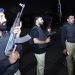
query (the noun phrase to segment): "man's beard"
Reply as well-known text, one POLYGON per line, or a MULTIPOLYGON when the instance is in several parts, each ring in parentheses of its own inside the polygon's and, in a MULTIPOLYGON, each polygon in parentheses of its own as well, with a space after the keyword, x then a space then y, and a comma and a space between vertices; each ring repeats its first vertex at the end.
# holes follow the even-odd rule
POLYGON ((44 30, 45 29, 44 24, 42 25, 39 26, 44 30))
POLYGON ((5 26, 3 22, 1 25, 0 23, 0 30, 2 31, 6 31, 7 27, 6 24, 5 26))

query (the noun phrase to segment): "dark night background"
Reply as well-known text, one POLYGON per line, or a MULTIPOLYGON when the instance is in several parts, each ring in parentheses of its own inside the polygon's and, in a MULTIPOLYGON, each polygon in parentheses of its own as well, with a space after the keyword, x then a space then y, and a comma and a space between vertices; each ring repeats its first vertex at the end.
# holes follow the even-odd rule
MULTIPOLYGON (((7 20, 7 25, 9 29, 12 26, 18 12, 20 8, 19 5, 19 3, 25 3, 25 8, 22 16, 21 19, 23 21, 23 25, 24 31, 22 29, 23 34, 27 33, 28 31, 28 34, 30 30, 33 25, 33 20, 35 16, 39 15, 43 15, 43 16, 45 20, 45 24, 47 25, 49 21, 51 21, 52 18, 52 22, 51 25, 52 29, 56 30, 58 32, 53 36, 51 38, 51 42, 49 44, 46 55, 46 60, 45 75, 67 75, 67 72, 66 67, 63 63, 63 62, 65 58, 62 53, 62 50, 60 36, 60 31, 62 24, 62 23, 66 21, 66 17, 67 15, 72 13, 73 14, 75 15, 75 0, 61 0, 61 8, 62 14, 61 23, 59 19, 58 4, 58 0, 0 0, 0 7, 3 7, 5 10, 5 12, 7 20)), ((35 63, 36 61, 34 55, 33 55, 31 47, 30 48, 29 43, 24 43, 23 45, 24 53, 23 58, 21 62, 20 70, 22 74, 23 75, 37 75, 35 74, 36 72, 36 63, 35 63)), ((75 61, 74 63, 74 69, 75 67, 75 61)), ((75 75, 75 73, 73 74, 75 75)))
MULTIPOLYGON (((31 25, 33 21, 32 21, 34 16, 38 15, 42 15, 46 16, 47 14, 47 17, 52 17, 53 19, 53 21, 52 21, 54 25, 53 24, 54 27, 58 26, 59 28, 59 25, 56 25, 59 23, 59 19, 58 6, 58 0, 0 0, 0 7, 6 8, 5 9, 5 13, 8 20, 8 21, 7 25, 8 23, 12 24, 15 18, 19 8, 19 3, 25 3, 26 6, 25 7, 22 18, 23 23, 25 24, 24 27, 32 27, 32 25, 31 25), (57 26, 54 26, 55 25, 57 26)), ((65 19, 65 16, 70 13, 71 13, 75 14, 75 0, 59 0, 61 1, 61 5, 62 17, 62 23, 65 19)))

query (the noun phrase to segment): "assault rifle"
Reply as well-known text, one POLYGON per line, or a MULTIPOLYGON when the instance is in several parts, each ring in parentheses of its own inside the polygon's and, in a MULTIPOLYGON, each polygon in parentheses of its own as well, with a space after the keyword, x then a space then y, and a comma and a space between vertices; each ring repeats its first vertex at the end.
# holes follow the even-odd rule
POLYGON ((12 26, 10 30, 10 36, 7 43, 5 50, 5 54, 8 56, 11 54, 12 50, 12 49, 14 46, 15 45, 16 33, 13 32, 15 27, 19 25, 20 25, 20 19, 25 6, 26 5, 21 3, 19 4, 22 8, 20 12, 19 11, 12 26))
POLYGON ((19 25, 20 25, 20 19, 24 9, 25 5, 25 4, 20 3, 19 5, 22 7, 21 11, 18 12, 14 22, 10 30, 11 34, 12 33, 15 27, 19 25))
MULTIPOLYGON (((51 32, 48 32, 47 30, 47 37, 57 34, 56 33, 55 31, 51 32)), ((51 20, 48 25, 47 29, 51 28, 51 24, 53 19, 52 17, 51 20)))

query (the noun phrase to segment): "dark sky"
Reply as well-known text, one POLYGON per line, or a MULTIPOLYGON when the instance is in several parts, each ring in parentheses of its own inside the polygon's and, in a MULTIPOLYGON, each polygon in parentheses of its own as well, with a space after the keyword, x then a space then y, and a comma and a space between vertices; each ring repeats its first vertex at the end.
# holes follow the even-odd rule
MULTIPOLYGON (((13 7, 17 7, 20 2, 23 3, 25 3, 26 7, 25 8, 25 12, 30 13, 30 12, 33 13, 38 13, 42 12, 43 13, 47 11, 51 13, 53 13, 57 11, 58 7, 57 4, 58 6, 58 0, 0 0, 0 7, 4 7, 8 9, 8 8, 11 9, 13 7)), ((62 12, 69 12, 67 11, 71 12, 73 12, 71 11, 75 12, 75 0, 61 0, 62 12)))
MULTIPOLYGON (((43 14, 46 13, 44 14, 49 13, 54 16, 55 16, 59 13, 57 12, 58 10, 58 0, 0 0, 0 7, 6 8, 5 9, 7 13, 10 17, 10 18, 8 16, 6 17, 10 19, 11 18, 12 18, 11 14, 13 14, 15 18, 14 12, 15 13, 17 10, 20 2, 21 3, 25 3, 25 5, 26 5, 24 10, 24 14, 30 15, 39 14, 39 13, 43 14)), ((61 0, 62 14, 63 16, 70 13, 74 13, 75 15, 75 0, 61 0)))

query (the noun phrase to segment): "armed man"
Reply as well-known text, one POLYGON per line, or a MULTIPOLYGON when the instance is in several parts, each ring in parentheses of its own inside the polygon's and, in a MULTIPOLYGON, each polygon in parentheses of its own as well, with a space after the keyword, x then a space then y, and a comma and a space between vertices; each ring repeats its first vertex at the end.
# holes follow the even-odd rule
MULTIPOLYGON (((19 69, 19 60, 21 56, 22 52, 22 47, 19 43, 18 45, 13 47, 12 49, 12 53, 8 56, 6 56, 5 51, 6 46, 10 35, 10 32, 6 31, 7 27, 6 24, 7 20, 4 13, 4 9, 2 8, 0 8, 0 63, 1 61, 0 66, 0 75, 17 75, 15 74, 21 75, 19 69)), ((19 37, 21 32, 21 25, 20 25, 16 27, 15 28, 13 31, 13 33, 16 33, 16 36, 19 37)))

